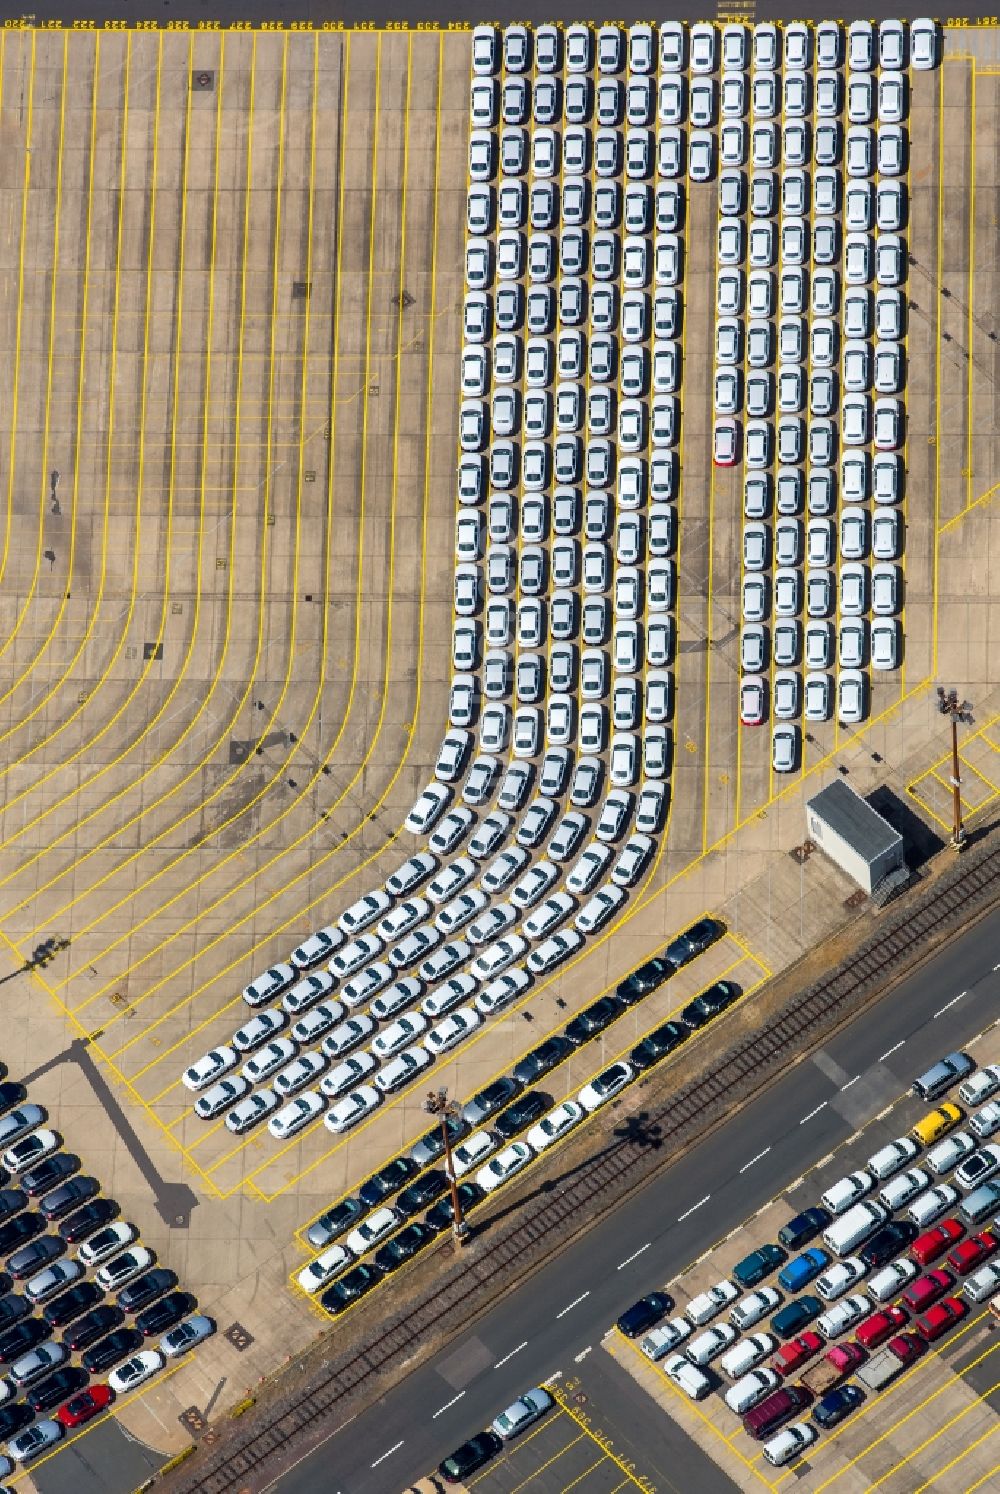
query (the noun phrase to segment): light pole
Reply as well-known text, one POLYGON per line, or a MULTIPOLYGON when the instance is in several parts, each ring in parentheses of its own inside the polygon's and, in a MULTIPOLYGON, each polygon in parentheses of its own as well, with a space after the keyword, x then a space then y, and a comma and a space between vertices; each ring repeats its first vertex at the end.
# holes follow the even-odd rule
POLYGON ((953 826, 950 845, 957 853, 964 849, 966 842, 966 835, 962 820, 960 765, 957 728, 959 722, 969 725, 973 722, 971 703, 959 700, 958 692, 953 689, 947 691, 942 687, 937 687, 938 712, 949 718, 951 728, 952 770, 950 778, 953 801, 953 826))
POLYGON ((448 1095, 447 1090, 442 1088, 428 1093, 423 1105, 426 1112, 439 1118, 446 1163, 446 1174, 449 1181, 453 1213, 452 1233, 456 1245, 463 1245, 467 1238, 467 1223, 463 1216, 452 1159, 451 1140, 448 1128, 448 1118, 460 1116, 460 1108, 448 1095))

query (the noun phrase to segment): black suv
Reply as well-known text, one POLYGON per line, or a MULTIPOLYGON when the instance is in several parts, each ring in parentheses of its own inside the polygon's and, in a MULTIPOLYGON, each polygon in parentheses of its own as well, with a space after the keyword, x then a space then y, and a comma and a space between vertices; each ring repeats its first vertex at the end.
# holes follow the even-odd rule
POLYGON ((89 1377, 84 1369, 72 1365, 57 1370, 43 1379, 27 1393, 27 1400, 32 1409, 37 1413, 55 1408, 86 1384, 89 1377))
POLYGON ((518 1097, 494 1122, 492 1128, 505 1140, 515 1136, 526 1127, 540 1118, 551 1105, 551 1099, 536 1091, 531 1091, 518 1097))
POLYGON ((351 1269, 321 1295, 321 1303, 328 1313, 335 1315, 343 1311, 377 1284, 383 1277, 382 1271, 373 1264, 362 1262, 351 1269))
POLYGON ((101 1301, 104 1294, 96 1282, 83 1281, 56 1297, 43 1308, 42 1316, 51 1327, 62 1327, 101 1301))
POLYGON ((658 1062, 681 1044, 688 1037, 688 1029, 675 1021, 668 1021, 652 1031, 630 1051, 629 1059, 638 1070, 645 1070, 658 1062))
POLYGON ((95 1308, 72 1324, 63 1334, 63 1341, 71 1351, 81 1351, 96 1342, 99 1338, 124 1322, 124 1314, 118 1306, 106 1303, 95 1308))
POLYGON ((567 1025, 564 1031, 565 1038, 578 1047, 603 1030, 622 1014, 623 1006, 616 996, 607 995, 600 998, 577 1014, 567 1025))
POLYGON ((500 1437, 491 1430, 484 1430, 465 1442, 439 1465, 438 1472, 445 1482, 452 1483, 460 1482, 484 1465, 491 1458, 502 1450, 503 1444, 500 1437))
POLYGON ((661 956, 654 956, 621 981, 616 988, 617 997, 626 1005, 630 1005, 648 995, 672 975, 675 967, 661 956))
POLYGON ((409 1155, 398 1157, 381 1168, 366 1181, 358 1190, 358 1196, 362 1204, 369 1209, 373 1208, 383 1200, 400 1190, 418 1171, 417 1165, 409 1155))
POLYGON ((671 942, 663 952, 662 958, 676 969, 687 963, 705 950, 726 932, 725 925, 711 918, 705 918, 699 920, 671 942))
POLYGON ((402 1190, 395 1201, 395 1207, 407 1217, 419 1212, 437 1199, 448 1187, 447 1176, 443 1170, 434 1169, 417 1179, 402 1190))
POLYGON ((917 1225, 907 1220, 892 1220, 874 1234, 857 1253, 870 1270, 874 1270, 886 1264, 914 1241, 918 1233, 917 1225))
POLYGON ((654 1326, 673 1305, 673 1299, 665 1292, 653 1292, 639 1299, 617 1319, 617 1326, 624 1335, 630 1338, 636 1338, 654 1326))
POLYGON ((693 1030, 705 1025, 742 995, 742 987, 736 983, 726 980, 720 980, 711 985, 684 1008, 680 1014, 680 1019, 693 1030))
POLYGON ((82 1364, 89 1373, 100 1373, 110 1368, 142 1346, 143 1341, 142 1334, 134 1329, 125 1328, 114 1331, 87 1350, 82 1356, 82 1364))
POLYGON ((118 1294, 118 1303, 126 1313, 136 1313, 165 1292, 178 1286, 178 1279, 175 1273, 167 1268, 158 1267, 148 1271, 125 1286, 118 1294))
POLYGON ((554 1034, 524 1056, 513 1068, 512 1074, 519 1083, 526 1084, 532 1083, 563 1061, 573 1050, 573 1046, 566 1038, 554 1034))
POLYGON ((0 1363, 9 1363, 31 1350, 48 1337, 50 1332, 49 1326, 40 1318, 29 1317, 18 1323, 0 1336, 0 1363))
MULTIPOLYGON (((453 1220, 453 1209, 451 1197, 447 1195, 431 1208, 425 1217, 425 1221, 432 1229, 439 1232, 451 1227, 453 1220)), ((469 1179, 456 1185, 460 1206, 463 1216, 482 1199, 483 1193, 477 1184, 469 1179)))
POLYGON ((374 1256, 374 1262, 380 1271, 388 1274, 413 1257, 436 1238, 438 1232, 424 1222, 412 1221, 401 1229, 393 1238, 378 1249, 374 1256))
POLYGON ((113 1220, 120 1211, 116 1203, 106 1198, 97 1198, 85 1204, 70 1215, 58 1227, 58 1232, 64 1240, 71 1243, 81 1240, 94 1233, 95 1230, 113 1220))
POLYGON ((45 1227, 45 1221, 39 1213, 27 1212, 18 1215, 0 1226, 0 1255, 7 1255, 42 1232, 45 1227))
POLYGON ((196 1307, 196 1299, 187 1291, 172 1291, 137 1316, 135 1320, 135 1326, 146 1338, 159 1335, 173 1327, 189 1312, 196 1307))

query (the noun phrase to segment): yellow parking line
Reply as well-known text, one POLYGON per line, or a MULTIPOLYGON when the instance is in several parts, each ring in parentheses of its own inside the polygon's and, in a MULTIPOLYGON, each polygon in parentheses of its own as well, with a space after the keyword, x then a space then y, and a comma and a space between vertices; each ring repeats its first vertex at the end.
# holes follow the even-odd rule
MULTIPOLYGON (((933 1476, 913 1490, 911 1494, 922 1494, 938 1485, 944 1475, 967 1458, 969 1454, 1000 1430, 1000 1424, 995 1423, 983 1434, 965 1447, 957 1455, 941 1468, 937 1470, 933 1476)), ((975 1488, 985 1481, 985 1477, 971 1487, 975 1488)), ((910 1456, 908 1452, 905 1461, 909 1461, 910 1456)))
MULTIPOLYGON (((1000 1386, 999 1380, 986 1392, 973 1402, 966 1405, 955 1415, 937 1426, 932 1434, 914 1447, 908 1447, 901 1461, 908 1464, 914 1456, 930 1446, 943 1434, 953 1428, 1000 1386)), ((894 1467, 871 1483, 871 1488, 878 1488, 899 1469, 901 1462, 897 1462, 894 1467)), ((955 1462, 966 1456, 968 1452, 996 1430, 995 1425, 988 1432, 964 1449, 955 1462)), ((949 1464, 943 1469, 939 1470, 934 1479, 928 1482, 933 1483, 953 1464, 949 1464)), ((949 1387, 941 1386, 942 1392, 949 1387)))
POLYGON ((987 1484, 993 1485, 995 1480, 1000 1472, 1000 1463, 997 1463, 982 1477, 977 1480, 963 1491, 963 1494, 973 1494, 983 1486, 987 1484))
POLYGON ((628 1478, 634 1482, 630 1471, 621 1459, 603 1442, 597 1442, 586 1423, 568 1403, 564 1395, 557 1389, 549 1387, 551 1393, 566 1415, 579 1426, 594 1441, 602 1448, 606 1458, 617 1466, 628 1478))
MULTIPOLYGON (((518 1494, 556 1464, 567 1451, 588 1439, 588 1435, 584 1430, 545 1460, 525 1479, 511 1488, 507 1494, 518 1494)), ((473 1485, 481 1480, 472 1480, 473 1485)), ((552 1426, 551 1418, 547 1425, 552 1426)), ((484 1473, 481 1478, 488 1476, 484 1473)), ((518 1446, 524 1445, 519 1442, 518 1446)))

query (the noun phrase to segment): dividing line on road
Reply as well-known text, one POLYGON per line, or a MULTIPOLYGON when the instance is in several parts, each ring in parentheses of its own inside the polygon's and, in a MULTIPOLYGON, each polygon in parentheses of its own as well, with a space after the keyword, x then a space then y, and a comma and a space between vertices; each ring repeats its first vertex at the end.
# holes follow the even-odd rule
POLYGON ((823 1101, 817 1106, 800 1119, 799 1125, 802 1125, 817 1115, 828 1105, 828 1101, 823 1101))
POLYGON ((463 1390, 432 1414, 432 1419, 435 1419, 453 1406, 467 1393, 463 1390))
POLYGON ((684 1220, 709 1201, 711 1195, 705 1195, 700 1201, 687 1210, 679 1217, 677 1222, 683 1222, 684 1220))
POLYGON ((651 1242, 646 1242, 623 1261, 619 1263, 616 1269, 618 1272, 633 1262, 647 1250, 651 1247, 651 1242))
POLYGON ((771 1146, 769 1145, 743 1165, 739 1170, 741 1175, 747 1171, 757 1162, 766 1156, 771 1150, 771 1146))
POLYGON ((576 1306, 583 1301, 591 1294, 589 1290, 582 1294, 558 1313, 556 1315, 556 1320, 560 1319, 576 1306))
POLYGON ((905 1038, 897 1043, 878 1058, 877 1062, 881 1063, 903 1046, 905 1042, 905 1038))
POLYGON ((400 1440, 392 1447, 384 1453, 370 1465, 372 1469, 376 1468, 382 1462, 403 1446, 403 1440, 400 1440))
POLYGON ((859 1081, 860 1075, 856 1075, 840 1087, 840 1093, 844 1092, 857 1082, 859 1081))
POLYGON ((511 1351, 499 1361, 494 1364, 494 1369, 499 1369, 517 1354, 527 1346, 528 1340, 524 1341, 511 1351))
POLYGON ((964 990, 939 1009, 933 1013, 933 1019, 937 1018, 952 1007, 966 995, 968 994, 968 990, 964 990))

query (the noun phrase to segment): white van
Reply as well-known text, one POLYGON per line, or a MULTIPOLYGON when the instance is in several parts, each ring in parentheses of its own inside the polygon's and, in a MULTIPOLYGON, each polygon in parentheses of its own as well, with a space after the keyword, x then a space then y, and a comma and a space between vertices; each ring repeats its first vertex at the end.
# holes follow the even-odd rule
POLYGON ((841 1217, 833 1221, 822 1236, 823 1242, 836 1256, 848 1255, 888 1220, 888 1212, 883 1206, 870 1200, 865 1200, 852 1207, 841 1217))
POLYGON ((893 1300, 907 1284, 915 1278, 918 1273, 918 1266, 902 1256, 878 1272, 869 1279, 866 1285, 866 1289, 875 1302, 880 1304, 893 1300))
POLYGON ((780 1387, 782 1382, 779 1376, 774 1370, 757 1368, 746 1374, 725 1392, 725 1400, 730 1409, 739 1415, 743 1415, 767 1395, 780 1387))
POLYGON ((693 1400, 700 1400, 711 1392, 711 1380, 681 1354, 677 1354, 666 1360, 664 1367, 664 1372, 672 1382, 693 1400))

